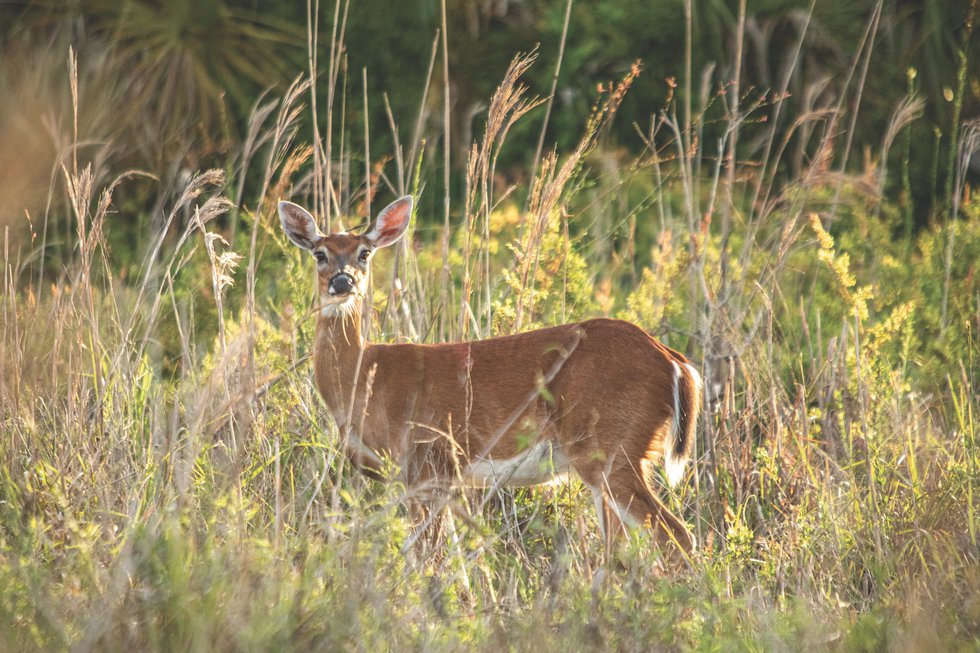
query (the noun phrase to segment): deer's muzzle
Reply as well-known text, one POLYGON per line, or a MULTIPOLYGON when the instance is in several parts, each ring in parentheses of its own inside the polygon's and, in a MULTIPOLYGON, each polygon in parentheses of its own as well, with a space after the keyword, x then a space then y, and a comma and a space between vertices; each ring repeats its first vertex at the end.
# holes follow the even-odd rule
POLYGON ((351 276, 346 273, 339 273, 330 279, 328 291, 331 295, 345 295, 352 291, 354 287, 354 282, 351 276))

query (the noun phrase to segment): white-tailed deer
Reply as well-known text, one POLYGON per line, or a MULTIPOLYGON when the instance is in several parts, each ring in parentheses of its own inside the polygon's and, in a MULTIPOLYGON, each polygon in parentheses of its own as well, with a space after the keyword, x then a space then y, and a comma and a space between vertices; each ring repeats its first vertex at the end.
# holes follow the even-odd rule
POLYGON ((692 449, 701 402, 701 382, 698 372, 682 355, 665 346, 631 323, 600 319, 478 341, 443 344, 369 344, 361 335, 361 306, 366 291, 370 262, 374 252, 401 239, 412 215, 412 198, 406 195, 384 208, 368 232, 321 234, 309 212, 294 203, 279 202, 279 213, 285 232, 294 244, 312 253, 317 265, 319 302, 314 349, 315 382, 337 424, 352 463, 369 474, 376 474, 387 456, 400 463, 409 485, 538 485, 574 471, 592 491, 607 544, 623 526, 651 525, 660 543, 690 552, 696 543, 686 527, 651 490, 651 464, 662 461, 671 486, 681 478, 692 449))

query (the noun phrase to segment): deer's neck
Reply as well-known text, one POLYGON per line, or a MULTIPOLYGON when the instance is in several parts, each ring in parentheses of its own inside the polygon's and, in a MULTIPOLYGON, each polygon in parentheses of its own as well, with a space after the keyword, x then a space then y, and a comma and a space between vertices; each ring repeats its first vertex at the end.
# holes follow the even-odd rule
POLYGON ((334 315, 319 315, 317 320, 314 353, 315 379, 320 392, 339 425, 346 423, 346 414, 350 408, 350 403, 356 379, 364 374, 364 355, 367 344, 364 340, 361 331, 361 309, 359 301, 352 311, 334 315))

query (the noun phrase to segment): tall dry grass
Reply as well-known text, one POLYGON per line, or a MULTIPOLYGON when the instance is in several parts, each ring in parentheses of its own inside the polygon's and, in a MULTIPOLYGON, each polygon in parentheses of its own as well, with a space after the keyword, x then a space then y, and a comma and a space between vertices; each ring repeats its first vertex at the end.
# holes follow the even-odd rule
MULTIPOLYGON (((779 108, 797 63, 774 94, 744 93, 736 81, 724 98, 694 97, 689 64, 681 96, 653 115, 640 157, 626 159, 602 146, 603 133, 640 68, 603 91, 576 147, 567 152, 543 151, 526 182, 501 185, 497 161, 514 124, 541 116, 520 80, 533 58, 517 57, 490 103, 482 136, 472 148, 460 189, 448 175, 450 145, 418 126, 407 144, 389 111, 396 151, 372 154, 365 136, 362 179, 342 107, 349 103, 341 62, 347 4, 336 1, 325 77, 316 58, 284 96, 257 101, 245 142, 224 171, 204 171, 159 191, 162 208, 137 271, 122 279, 111 248, 116 192, 132 175, 101 182, 81 150, 61 167, 52 205, 73 228, 71 253, 57 271, 5 238, 0 385, 4 426, 0 443, 0 644, 7 650, 78 648, 84 650, 534 649, 766 648, 935 649, 974 642, 978 632, 976 346, 980 300, 964 269, 980 240, 962 174, 952 195, 956 229, 922 232, 904 261, 890 239, 883 167, 857 174, 847 164, 846 101, 820 96, 808 113, 789 117, 779 108), (443 215, 417 220, 415 236, 374 275, 375 306, 363 316, 374 340, 478 338, 597 314, 624 315, 701 362, 711 409, 703 419, 693 471, 669 501, 695 529, 702 548, 689 569, 664 569, 652 540, 636 532, 607 565, 587 494, 577 482, 545 489, 460 491, 447 506, 453 522, 430 557, 413 555, 403 486, 368 481, 350 470, 310 377, 312 267, 285 245, 273 214, 275 199, 291 197, 318 208, 327 228, 366 220, 378 194, 431 191, 443 171, 443 215), (787 177, 784 159, 797 147, 811 161, 799 176, 787 177), (327 107, 317 107, 309 78, 330 85, 327 107), (390 155, 396 172, 374 162, 390 155), (755 121, 770 116, 759 137, 755 121)), ((912 97, 897 110, 883 150, 916 114, 912 97)), ((867 66, 864 50, 843 93, 859 98, 867 66)), ((444 21, 441 90, 448 103, 444 21)), ((964 135, 960 168, 977 144, 964 135)), ((424 102, 415 125, 432 123, 424 102)))

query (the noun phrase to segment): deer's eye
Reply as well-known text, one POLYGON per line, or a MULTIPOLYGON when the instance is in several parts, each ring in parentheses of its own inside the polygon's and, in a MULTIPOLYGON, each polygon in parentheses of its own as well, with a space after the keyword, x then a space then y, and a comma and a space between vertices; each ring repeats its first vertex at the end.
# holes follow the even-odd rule
POLYGON ((360 253, 358 258, 359 262, 363 263, 367 262, 372 251, 368 249, 363 249, 360 253))
POLYGON ((313 254, 318 264, 325 264, 327 261, 327 255, 322 251, 318 250, 313 252, 313 254))

